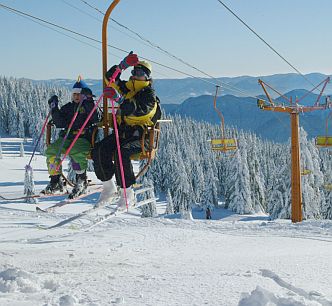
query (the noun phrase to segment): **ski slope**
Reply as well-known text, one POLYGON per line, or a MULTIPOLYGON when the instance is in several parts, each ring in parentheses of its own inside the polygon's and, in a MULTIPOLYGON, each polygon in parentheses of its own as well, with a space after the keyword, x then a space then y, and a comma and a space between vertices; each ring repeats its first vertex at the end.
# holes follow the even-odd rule
MULTIPOLYGON (((212 210, 213 220, 204 220, 204 212, 193 210, 194 221, 180 219, 177 215, 167 217, 163 215, 165 208, 165 202, 157 202, 159 218, 140 218, 138 210, 132 209, 127 213, 119 215, 87 232, 70 227, 62 227, 50 230, 41 230, 37 226, 54 224, 65 218, 92 206, 99 194, 94 194, 78 202, 60 208, 57 214, 36 214, 34 204, 27 204, 21 201, 0 201, 0 305, 32 305, 59 305, 63 306, 76 305, 205 305, 245 306, 252 305, 332 305, 332 221, 305 221, 300 224, 293 224, 288 220, 269 221, 266 215, 237 215, 223 209, 212 210)), ((19 157, 19 139, 2 139, 3 157, 0 161, 0 194, 9 197, 23 195, 24 167, 30 157, 32 147, 26 146, 26 157, 19 157)), ((40 190, 49 182, 44 157, 38 156, 32 161, 36 190, 40 190)), ((60 199, 41 199, 38 204, 46 208, 60 199)), ((88 176, 96 182, 93 172, 88 176)))

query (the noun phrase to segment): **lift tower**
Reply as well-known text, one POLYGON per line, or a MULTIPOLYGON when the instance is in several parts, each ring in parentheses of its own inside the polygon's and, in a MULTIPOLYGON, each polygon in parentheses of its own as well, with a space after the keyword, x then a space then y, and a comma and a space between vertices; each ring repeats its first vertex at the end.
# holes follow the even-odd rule
POLYGON ((320 104, 320 99, 327 84, 331 79, 328 77, 310 91, 300 98, 296 98, 295 104, 292 99, 283 95, 260 79, 258 81, 264 91, 269 102, 267 103, 263 99, 258 99, 257 102, 258 107, 263 110, 286 113, 290 113, 291 125, 291 156, 292 154, 291 163, 291 198, 292 222, 302 222, 302 199, 301 176, 300 156, 299 133, 299 113, 309 112, 317 110, 324 110, 331 107, 331 103, 328 99, 325 104, 320 104), (312 106, 307 106, 301 105, 298 103, 311 92, 323 84, 323 86, 315 102, 312 106), (268 92, 267 87, 275 92, 290 103, 286 106, 283 104, 274 102, 268 92))

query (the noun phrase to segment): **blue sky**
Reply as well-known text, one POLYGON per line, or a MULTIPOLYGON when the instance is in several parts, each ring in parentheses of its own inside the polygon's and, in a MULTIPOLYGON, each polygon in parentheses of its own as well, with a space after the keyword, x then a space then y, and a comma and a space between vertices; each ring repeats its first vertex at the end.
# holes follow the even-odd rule
MULTIPOLYGON (((112 17, 149 39, 156 44, 214 77, 249 75, 253 76, 295 72, 270 50, 215 0, 121 0, 113 12, 112 17)), ((288 60, 303 73, 317 72, 332 74, 332 41, 330 37, 332 0, 268 0, 227 0, 223 2, 231 8, 288 60)), ((68 78, 75 79, 79 73, 85 78, 101 78, 101 45, 79 38, 93 47, 74 40, 0 8, 0 34, 1 40, 0 75, 35 79, 68 78)), ((0 0, 0 3, 101 40, 101 24, 102 16, 79 0, 0 0), (93 17, 89 16, 69 5, 75 6, 93 17)), ((132 50, 142 56, 197 76, 204 77, 200 73, 124 34, 125 31, 110 21, 108 33, 109 43, 126 50, 132 50)), ((164 68, 154 65, 154 78, 182 78, 186 76, 164 68)), ((109 48, 109 64, 117 63, 126 54, 109 48)), ((86 1, 104 12, 112 1, 98 0, 86 0, 86 1)))

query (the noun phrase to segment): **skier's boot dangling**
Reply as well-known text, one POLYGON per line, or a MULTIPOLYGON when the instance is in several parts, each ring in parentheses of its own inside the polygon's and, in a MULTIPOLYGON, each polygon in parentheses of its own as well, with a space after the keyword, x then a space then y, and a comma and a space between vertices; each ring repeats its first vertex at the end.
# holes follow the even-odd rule
POLYGON ((53 175, 51 176, 50 177, 50 181, 49 183, 44 190, 41 191, 41 194, 46 194, 44 195, 51 194, 61 194, 65 192, 67 192, 66 191, 61 175, 53 175))
POLYGON ((101 193, 97 203, 95 206, 95 207, 102 206, 107 204, 111 204, 118 195, 117 188, 113 180, 111 178, 110 180, 101 182, 103 183, 103 189, 101 193))
MULTIPOLYGON (((128 208, 135 205, 136 204, 136 200, 134 191, 131 186, 130 188, 126 188, 126 195, 128 204, 128 208)), ((119 210, 125 210, 126 208, 126 202, 124 194, 124 190, 122 187, 120 190, 120 198, 116 203, 118 211, 119 210)))
POLYGON ((83 194, 87 193, 87 189, 88 185, 86 172, 85 171, 82 173, 77 173, 76 176, 76 183, 72 191, 69 195, 68 197, 69 199, 73 199, 83 194))

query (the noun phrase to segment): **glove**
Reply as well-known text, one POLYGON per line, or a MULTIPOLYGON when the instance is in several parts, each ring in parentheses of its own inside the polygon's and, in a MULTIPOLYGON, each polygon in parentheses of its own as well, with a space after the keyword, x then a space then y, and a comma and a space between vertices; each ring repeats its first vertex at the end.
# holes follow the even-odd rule
POLYGON ((48 101, 48 103, 50 107, 50 108, 54 108, 57 107, 59 102, 58 97, 57 95, 53 95, 48 101))
POLYGON ((121 96, 115 88, 110 87, 106 87, 103 91, 104 96, 106 96, 106 97, 116 101, 120 99, 121 97, 121 96))
MULTIPOLYGON (((115 65, 112 67, 106 72, 105 77, 108 81, 110 80, 116 70, 117 66, 115 65)), ((115 81, 115 82, 119 80, 120 78, 120 73, 119 73, 116 78, 115 81)))
POLYGON ((129 66, 133 66, 137 65, 138 61, 138 56, 131 51, 128 56, 127 56, 120 62, 119 67, 122 71, 123 70, 129 67, 129 66))

